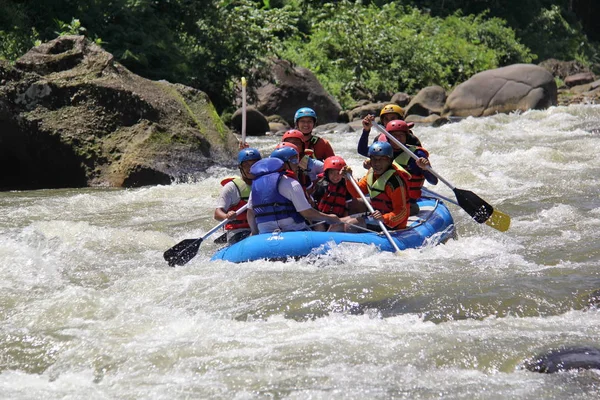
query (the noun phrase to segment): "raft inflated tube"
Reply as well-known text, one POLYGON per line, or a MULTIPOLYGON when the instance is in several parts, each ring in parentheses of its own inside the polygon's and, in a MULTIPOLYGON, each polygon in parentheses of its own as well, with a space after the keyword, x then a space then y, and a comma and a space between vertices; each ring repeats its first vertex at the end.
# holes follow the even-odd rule
POLYGON ((537 356, 525 363, 525 368, 532 372, 549 373, 554 373, 562 371, 577 369, 600 369, 600 349, 591 347, 572 347, 553 350, 547 353, 537 356))

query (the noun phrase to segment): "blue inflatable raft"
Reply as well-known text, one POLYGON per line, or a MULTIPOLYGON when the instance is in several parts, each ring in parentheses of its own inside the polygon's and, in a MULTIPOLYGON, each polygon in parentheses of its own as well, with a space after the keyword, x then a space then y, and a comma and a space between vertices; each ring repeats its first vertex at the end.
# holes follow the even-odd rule
MULTIPOLYGON (((326 253, 331 247, 341 243, 358 243, 377 246, 381 251, 395 252, 386 236, 382 233, 367 232, 357 233, 304 231, 296 232, 278 232, 251 236, 237 243, 219 250, 214 254, 211 260, 224 260, 236 263, 262 259, 273 260, 282 260, 326 253)), ((437 199, 421 198, 418 202, 420 209, 419 214, 410 218, 406 229, 390 232, 399 249, 417 248, 427 244, 437 244, 442 243, 454 236, 454 224, 451 214, 445 205, 437 199)))

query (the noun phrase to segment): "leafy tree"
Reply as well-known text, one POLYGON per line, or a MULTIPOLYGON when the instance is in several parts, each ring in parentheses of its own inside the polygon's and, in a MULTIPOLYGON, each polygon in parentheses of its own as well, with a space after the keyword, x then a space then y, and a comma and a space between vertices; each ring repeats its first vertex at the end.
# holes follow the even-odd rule
POLYGON ((566 20, 558 6, 554 5, 547 9, 542 9, 539 13, 523 31, 523 42, 533 48, 537 49, 538 56, 542 60, 559 57, 565 60, 578 60, 585 64, 592 62, 599 62, 597 49, 587 41, 586 37, 583 33, 579 24, 571 24, 566 20))
MULTIPOLYGON (((598 55, 600 44, 591 42, 588 38, 597 41, 600 37, 600 31, 594 17, 600 10, 600 3, 596 0, 530 0, 526 1, 518 0, 480 0, 476 1, 468 0, 409 0, 405 2, 423 10, 427 10, 434 16, 446 17, 460 11, 465 15, 478 15, 487 11, 489 16, 505 20, 507 25, 513 29, 520 41, 530 48, 532 53, 538 55, 538 60, 542 60, 552 57, 567 60, 576 58, 585 63, 599 62, 598 55)), ((377 3, 389 3, 392 1, 377 1, 377 3)))
POLYGON ((234 96, 234 87, 242 76, 249 78, 249 85, 256 85, 266 72, 267 59, 275 53, 279 41, 298 33, 295 25, 300 13, 287 6, 282 8, 258 8, 255 3, 247 0, 238 1, 222 1, 219 7, 215 7, 210 15, 205 14, 196 23, 197 29, 193 35, 187 34, 182 35, 185 51, 189 59, 189 64, 199 67, 190 75, 190 82, 210 94, 212 99, 222 99, 220 106, 231 104, 234 96))
POLYGON ((246 76, 251 87, 267 72, 267 59, 275 56, 288 59, 315 72, 325 87, 346 106, 357 98, 368 97, 379 92, 412 91, 430 84, 438 84, 448 88, 482 70, 513 63, 553 57, 568 59, 576 58, 584 63, 598 61, 598 47, 587 40, 576 13, 591 5, 593 0, 507 0, 501 2, 497 0, 406 0, 401 3, 390 0, 321 1, 313 0, 225 0, 203 1, 177 0, 0 0, 0 58, 13 61, 36 43, 53 39, 59 34, 82 33, 101 45, 132 71, 151 79, 164 79, 189 85, 207 92, 219 111, 232 107, 236 87, 241 76, 246 76))
POLYGON ((285 57, 315 72, 324 86, 347 107, 354 99, 382 92, 411 91, 434 84, 449 88, 480 71, 516 62, 530 62, 533 58, 527 48, 518 42, 513 31, 497 18, 486 18, 485 14, 464 17, 459 12, 446 18, 434 17, 413 8, 390 3, 380 8, 375 5, 359 6, 348 1, 341 1, 334 4, 326 4, 316 18, 310 36, 305 40, 301 36, 287 42, 283 53, 285 57))
POLYGON ((38 30, 30 25, 26 12, 26 7, 21 3, 17 3, 7 0, 0 0, 0 10, 3 10, 0 14, 0 59, 13 61, 34 46, 39 37, 38 30))
MULTIPOLYGON (((273 53, 273 44, 279 39, 297 33, 295 26, 300 12, 289 6, 271 8, 269 2, 245 0, 224 0, 209 2, 182 0, 158 1, 144 0, 58 0, 50 2, 43 0, 31 0, 27 2, 0 0, 11 15, 0 16, 0 56, 7 59, 14 60, 30 48, 38 38, 44 41, 54 39, 57 34, 84 34, 102 45, 122 63, 134 72, 151 79, 163 79, 186 84, 207 92, 219 110, 232 105, 234 85, 243 75, 252 78, 261 74, 267 57, 273 53)), ((249 79, 249 84, 256 84, 256 79, 249 79)))

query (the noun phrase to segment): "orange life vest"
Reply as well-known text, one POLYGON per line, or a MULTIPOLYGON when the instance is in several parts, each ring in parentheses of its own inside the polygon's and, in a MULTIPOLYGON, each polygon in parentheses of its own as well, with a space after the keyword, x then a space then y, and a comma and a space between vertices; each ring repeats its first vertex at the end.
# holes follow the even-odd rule
POLYGON ((402 167, 392 162, 392 167, 385 172, 374 181, 374 176, 373 169, 370 169, 367 175, 367 184, 371 202, 374 209, 378 210, 383 214, 393 211, 393 205, 392 200, 385 192, 385 186, 389 183, 395 188, 401 183, 397 179, 400 179, 403 184, 408 188, 408 181, 410 178, 410 174, 402 167))

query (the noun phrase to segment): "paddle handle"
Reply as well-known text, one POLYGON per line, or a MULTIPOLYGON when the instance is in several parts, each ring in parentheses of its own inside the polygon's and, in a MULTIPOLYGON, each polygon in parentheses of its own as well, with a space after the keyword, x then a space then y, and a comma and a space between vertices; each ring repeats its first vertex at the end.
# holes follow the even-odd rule
MULTIPOLYGON (((411 151, 408 147, 403 144, 385 129, 377 124, 373 122, 372 127, 379 132, 385 134, 387 138, 397 145, 404 151, 412 158, 416 161, 420 158, 411 151)), ((450 183, 450 182, 446 180, 436 172, 429 166, 424 167, 440 180, 453 190, 455 189, 455 186, 450 183)))
POLYGON ((241 77, 242 91, 242 126, 241 130, 242 140, 242 145, 245 146, 246 142, 246 89, 247 83, 245 77, 241 77))
MULTIPOLYGON (((368 210, 372 213, 375 211, 372 206, 370 202, 366 197, 354 179, 352 175, 348 172, 346 172, 346 176, 349 181, 353 185, 354 189, 358 192, 361 198, 365 204, 368 210)), ((380 227, 395 250, 396 253, 400 253, 400 250, 382 221, 378 220, 379 225, 380 227)))
MULTIPOLYGON (((217 226, 214 227, 210 230, 201 238, 203 241, 208 237, 212 235, 215 232, 223 227, 228 221, 228 219, 224 219, 224 220, 220 222, 217 226)), ((240 209, 236 210, 236 216, 241 214, 242 213, 247 210, 248 206, 248 204, 243 205, 240 209)))
POLYGON ((449 198, 435 192, 425 187, 422 187, 421 189, 423 193, 424 193, 433 197, 436 197, 443 200, 455 205, 460 206, 457 202, 449 198))

